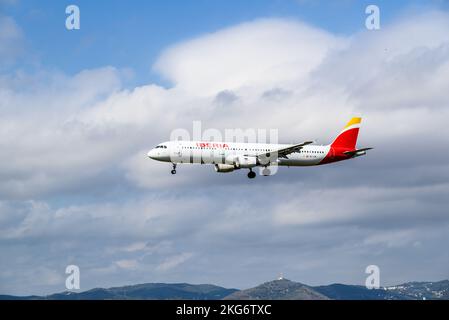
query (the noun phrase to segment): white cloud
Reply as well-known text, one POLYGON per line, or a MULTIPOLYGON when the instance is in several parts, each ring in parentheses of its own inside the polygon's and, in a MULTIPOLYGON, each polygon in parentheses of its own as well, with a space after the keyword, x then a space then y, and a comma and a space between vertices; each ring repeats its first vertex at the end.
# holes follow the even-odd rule
POLYGON ((116 263, 119 267, 123 269, 127 269, 131 270, 135 269, 139 266, 139 262, 136 260, 130 259, 132 260, 122 260, 116 261, 116 263))
POLYGON ((230 90, 246 86, 260 86, 287 85, 293 81, 297 82, 303 80, 311 70, 318 66, 329 51, 341 45, 341 39, 328 33, 296 21, 291 21, 280 19, 262 19, 228 28, 175 45, 165 51, 155 65, 155 69, 174 83, 177 88, 201 96, 207 96, 225 90, 230 90))
POLYGON ((168 258, 159 265, 157 266, 156 270, 159 271, 165 272, 175 268, 182 264, 191 258, 192 258, 193 254, 188 252, 177 255, 168 258))
POLYGON ((132 252, 144 250, 147 246, 147 243, 145 242, 135 242, 127 246, 122 249, 127 252, 132 252))
POLYGON ((412 243, 413 246, 418 244, 416 232, 412 230, 398 230, 392 231, 382 232, 368 236, 364 241, 365 244, 370 245, 385 245, 388 247, 400 247, 408 245, 412 243))

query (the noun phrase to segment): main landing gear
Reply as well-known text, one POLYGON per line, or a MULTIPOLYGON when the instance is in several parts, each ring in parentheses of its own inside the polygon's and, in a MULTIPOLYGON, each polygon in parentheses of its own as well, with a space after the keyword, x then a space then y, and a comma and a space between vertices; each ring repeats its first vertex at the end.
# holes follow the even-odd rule
POLYGON ((171 170, 171 174, 174 174, 172 175, 176 174, 176 165, 177 164, 173 163, 173 169, 171 170))
POLYGON ((250 167, 249 171, 250 170, 247 176, 248 176, 249 179, 252 179, 256 177, 256 174, 250 167))
MULTIPOLYGON (((251 169, 253 168, 250 168, 247 176, 248 176, 249 179, 254 179, 256 177, 256 173, 251 169)), ((269 168, 265 167, 262 171, 262 175, 265 176, 270 176, 271 174, 271 172, 269 168)))

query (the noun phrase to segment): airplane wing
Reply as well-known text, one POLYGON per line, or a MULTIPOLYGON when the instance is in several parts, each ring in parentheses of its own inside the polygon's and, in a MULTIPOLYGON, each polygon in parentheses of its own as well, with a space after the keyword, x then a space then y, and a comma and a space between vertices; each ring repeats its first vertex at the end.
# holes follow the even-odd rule
POLYGON ((276 155, 276 158, 284 158, 288 159, 287 155, 288 155, 292 153, 297 152, 303 148, 305 146, 314 143, 314 141, 307 141, 302 143, 294 145, 289 147, 271 151, 266 153, 259 154, 258 156, 259 160, 265 161, 273 158, 273 155, 276 155))
POLYGON ((347 151, 343 152, 344 154, 352 156, 360 152, 364 152, 372 149, 374 148, 361 148, 363 149, 359 149, 351 151, 347 151))

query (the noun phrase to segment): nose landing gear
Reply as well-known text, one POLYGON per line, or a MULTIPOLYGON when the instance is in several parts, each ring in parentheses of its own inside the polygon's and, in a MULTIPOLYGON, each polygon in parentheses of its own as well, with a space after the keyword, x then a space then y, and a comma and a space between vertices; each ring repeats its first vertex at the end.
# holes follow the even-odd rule
POLYGON ((250 170, 247 176, 248 176, 249 179, 252 179, 256 177, 256 173, 250 168, 250 170))
POLYGON ((171 170, 171 174, 174 174, 172 175, 176 174, 176 165, 177 164, 173 163, 173 169, 171 170))

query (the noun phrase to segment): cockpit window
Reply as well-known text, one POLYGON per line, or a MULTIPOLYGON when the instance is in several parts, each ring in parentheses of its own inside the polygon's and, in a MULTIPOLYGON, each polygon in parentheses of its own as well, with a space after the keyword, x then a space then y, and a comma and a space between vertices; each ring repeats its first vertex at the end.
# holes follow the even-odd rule
POLYGON ((159 148, 165 148, 166 150, 167 146, 163 145, 159 145, 155 147, 156 149, 159 148))

